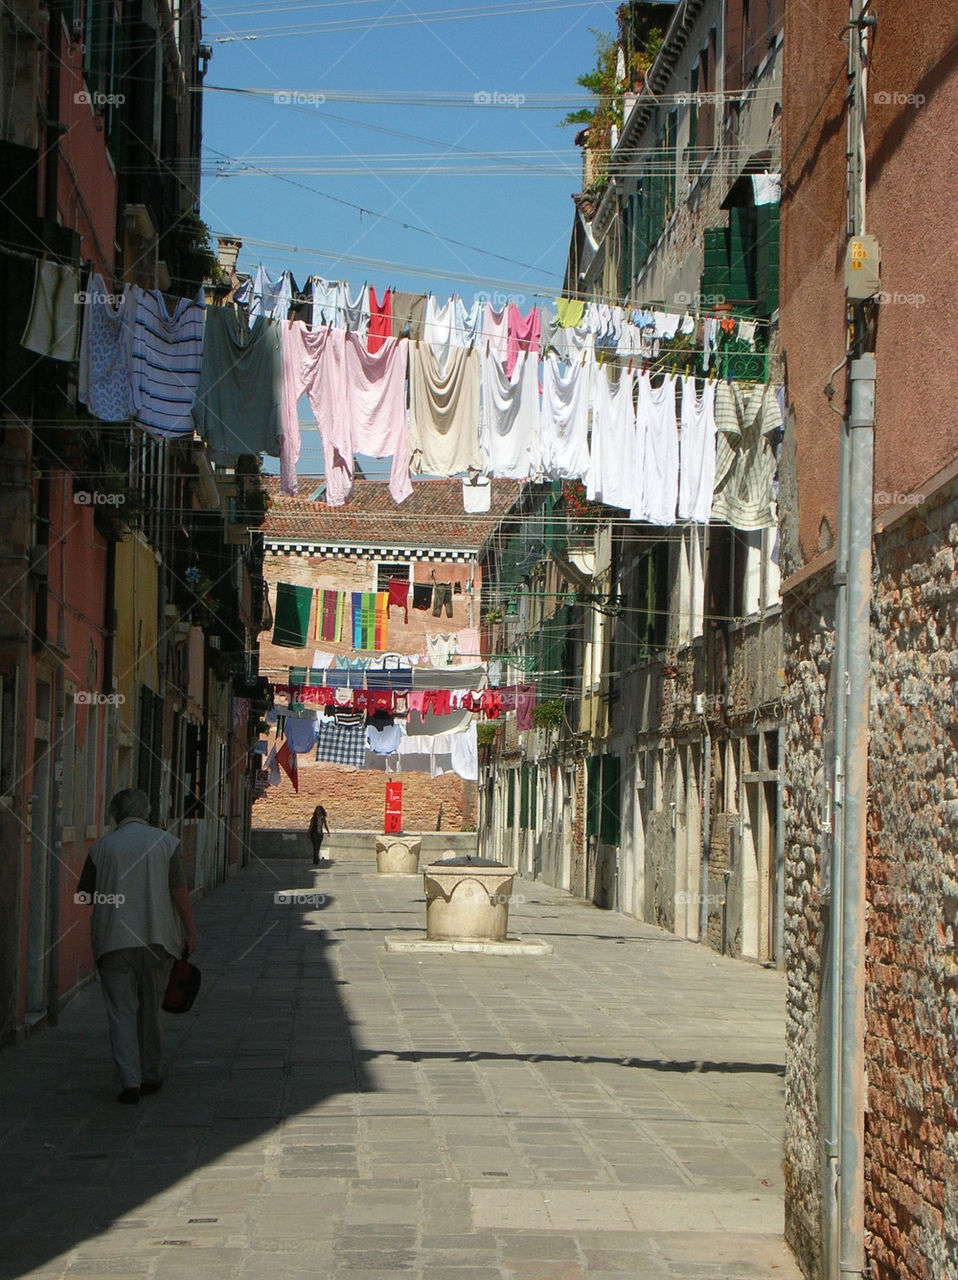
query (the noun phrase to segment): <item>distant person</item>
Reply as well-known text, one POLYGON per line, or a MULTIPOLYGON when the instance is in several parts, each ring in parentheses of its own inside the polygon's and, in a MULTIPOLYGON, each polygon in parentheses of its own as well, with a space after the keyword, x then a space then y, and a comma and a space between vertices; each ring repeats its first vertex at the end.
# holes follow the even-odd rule
POLYGON ((113 1056, 121 1081, 120 1103, 138 1103, 142 1094, 158 1093, 162 1083, 162 1045, 161 1006, 174 958, 195 951, 196 941, 192 906, 179 852, 179 839, 149 823, 150 800, 142 790, 126 789, 115 793, 108 808, 116 828, 92 844, 77 887, 77 899, 92 903, 92 943, 107 1011, 113 1056))
POLYGON ((324 833, 330 834, 327 817, 327 812, 322 804, 318 804, 313 811, 308 830, 308 835, 312 845, 313 853, 313 865, 319 865, 322 860, 321 855, 321 849, 324 833))

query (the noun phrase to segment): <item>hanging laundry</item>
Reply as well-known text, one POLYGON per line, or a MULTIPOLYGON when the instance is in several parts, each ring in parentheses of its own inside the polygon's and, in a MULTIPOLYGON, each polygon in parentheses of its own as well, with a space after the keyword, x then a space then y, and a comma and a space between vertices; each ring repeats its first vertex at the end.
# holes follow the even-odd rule
POLYGON ((344 724, 331 717, 324 717, 317 725, 316 761, 362 768, 365 764, 366 730, 361 720, 354 724, 344 724))
POLYGON ((697 395, 694 378, 687 376, 682 379, 680 461, 680 474, 678 512, 679 519, 707 523, 710 518, 713 498, 716 454, 716 430, 714 405, 716 389, 714 382, 706 380, 701 396, 697 395))
POLYGON ((655 333, 656 337, 670 339, 674 337, 678 329, 681 319, 680 314, 657 311, 654 314, 655 333))
POLYGON ((277 761, 277 753, 275 744, 270 750, 265 762, 264 767, 268 775, 268 786, 279 786, 281 781, 280 767, 277 761))
MULTIPOLYGON (((595 343, 593 331, 585 326, 563 328, 557 327, 549 333, 549 345, 563 361, 581 360, 585 356, 593 352, 595 343)), ((549 348, 542 346, 543 357, 549 348)))
POLYGON ((370 319, 370 308, 368 287, 364 284, 354 299, 350 296, 348 286, 344 285, 341 300, 346 329, 351 333, 358 336, 365 347, 370 319))
POLYGON ((395 338, 408 338, 411 342, 421 341, 425 315, 426 295, 393 289, 391 301, 391 336, 395 338))
POLYGON ((425 638, 430 662, 435 667, 451 665, 452 661, 458 650, 456 633, 428 633, 425 638))
POLYGON ((626 359, 634 358, 641 355, 641 337, 640 330, 629 320, 623 319, 620 334, 616 348, 616 355, 626 359))
POLYGON ((721 520, 740 530, 756 530, 773 526, 776 520, 773 484, 776 466, 774 445, 782 428, 782 419, 774 386, 758 384, 747 390, 739 385, 722 382, 717 389, 715 399, 715 417, 717 430, 715 492, 711 513, 712 519, 721 520))
POLYGON ((590 474, 586 497, 630 512, 636 500, 636 475, 634 465, 636 414, 633 398, 634 374, 628 369, 622 371, 616 385, 605 367, 595 369, 592 424, 590 474))
POLYGON ((415 470, 438 476, 448 476, 479 468, 478 432, 480 368, 478 354, 474 349, 458 348, 452 350, 446 372, 441 374, 428 343, 415 343, 412 348, 410 362, 410 443, 415 470))
POLYGON ((589 354, 583 363, 571 363, 564 372, 556 355, 549 355, 542 365, 542 389, 540 431, 543 473, 550 479, 589 479, 590 467, 588 432, 588 417, 595 360, 589 354))
POLYGON ((336 644, 342 643, 344 619, 346 608, 346 593, 338 590, 322 589, 319 593, 314 639, 336 644))
POLYGON ((371 353, 377 352, 385 339, 391 336, 391 290, 387 288, 381 300, 377 300, 374 286, 369 286, 369 318, 367 338, 367 350, 371 353))
POLYGON ((251 327, 257 317, 263 316, 268 319, 286 320, 292 299, 292 286, 290 274, 284 271, 279 277, 272 277, 261 264, 254 272, 248 307, 248 316, 251 327))
POLYGON ((536 353, 519 352, 510 378, 505 371, 496 353, 481 351, 481 399, 479 425, 479 442, 483 471, 486 475, 525 481, 540 471, 538 357, 536 353))
POLYGON ((480 642, 478 628, 470 627, 457 631, 457 651, 461 662, 473 665, 480 660, 480 642))
POLYGON ((285 735, 289 750, 297 755, 310 753, 315 745, 317 720, 315 712, 293 713, 291 709, 287 714, 285 722, 285 735))
POLYGON ((132 416, 131 387, 132 349, 138 290, 127 284, 115 299, 108 291, 102 276, 95 273, 89 280, 86 294, 79 354, 78 383, 78 399, 95 418, 110 422, 128 421, 132 416))
POLYGON ((385 756, 397 752, 405 734, 404 725, 395 721, 393 724, 379 728, 372 725, 366 725, 366 743, 367 749, 376 754, 385 756))
POLYGON ((454 348, 467 345, 462 341, 460 330, 460 322, 465 313, 465 307, 459 298, 453 295, 441 306, 431 292, 427 297, 422 341, 429 345, 440 375, 444 374, 448 366, 451 353, 454 348))
POLYGON ((80 338, 79 275, 75 267, 42 260, 36 264, 34 289, 31 308, 21 342, 23 347, 40 355, 63 362, 76 361, 80 338))
MULTIPOLYGON (((326 651, 314 650, 311 665, 311 673, 324 672, 335 661, 335 655, 326 651)), ((321 610, 317 610, 317 623, 319 622, 321 610)), ((320 599, 324 593, 320 592, 320 599)))
POLYGON ((388 599, 387 614, 392 607, 397 607, 403 610, 404 623, 408 624, 408 610, 409 580, 404 578, 389 578, 387 585, 387 595, 388 599))
POLYGON ((382 650, 386 648, 388 592, 352 592, 352 626, 353 648, 359 650, 382 650))
POLYGON ((433 604, 432 613, 434 617, 439 617, 443 610, 450 619, 453 615, 453 605, 451 584, 447 582, 435 583, 433 594, 433 604))
POLYGON ((757 327, 757 322, 741 320, 738 325, 737 337, 739 341, 746 342, 751 350, 755 351, 755 335, 757 327))
POLYGON ((365 680, 365 674, 368 663, 368 659, 362 657, 352 658, 342 655, 338 660, 338 665, 346 674, 346 687, 353 690, 363 689, 365 680))
POLYGON ((314 592, 313 588, 280 582, 276 586, 275 622, 271 642, 276 646, 300 649, 306 647, 310 611, 314 592))
POLYGON ((534 727, 533 713, 535 702, 535 686, 530 684, 516 686, 516 707, 517 717, 516 726, 518 731, 523 731, 534 727))
POLYGON ((760 174, 753 174, 752 177, 754 205, 758 206, 770 204, 779 204, 781 196, 781 174, 766 171, 760 174))
POLYGON ((312 277, 312 308, 311 325, 314 330, 331 327, 346 329, 345 311, 343 305, 343 296, 345 288, 342 282, 334 282, 318 277, 312 277))
MULTIPOLYGON (((345 345, 345 366, 349 432, 349 453, 333 460, 332 470, 335 475, 341 471, 343 485, 348 481, 347 496, 352 487, 355 453, 377 458, 392 457, 389 491, 397 505, 411 496, 413 491, 409 473, 409 437, 405 404, 405 386, 408 344, 406 340, 384 339, 379 351, 370 354, 356 333, 348 333, 345 345)), ((331 468, 327 458, 326 470, 328 488, 331 468)))
POLYGON ((644 480, 640 509, 631 511, 632 519, 643 519, 655 525, 671 525, 675 523, 678 489, 678 444, 675 399, 675 377, 668 375, 659 388, 652 388, 650 374, 644 373, 639 375, 636 435, 644 437, 642 456, 644 480))
POLYGON ((475 514, 487 512, 491 509, 491 484, 489 479, 484 476, 477 475, 469 479, 464 479, 462 483, 463 512, 469 514, 475 514))
POLYGON ((563 328, 575 328, 580 325, 585 308, 585 302, 580 299, 557 298, 555 303, 556 309, 556 320, 558 325, 563 328))
POLYGON ((234 466, 238 456, 247 454, 279 456, 284 425, 283 367, 280 336, 283 326, 258 316, 249 327, 241 312, 231 306, 211 309, 205 328, 201 372, 193 413, 197 431, 206 441, 210 457, 217 465, 234 466))
POLYGON ((719 322, 713 318, 706 318, 703 322, 703 344, 702 369, 707 373, 716 343, 716 336, 719 322))
POLYGON ((276 752, 276 762, 288 776, 296 792, 298 793, 298 764, 296 756, 292 752, 288 743, 284 741, 276 752))
POLYGON ((202 290, 195 300, 179 298, 171 316, 160 291, 150 290, 139 294, 135 316, 131 374, 131 397, 136 420, 148 433, 163 438, 192 437, 194 430, 192 410, 201 372, 205 305, 202 290))
POLYGON ((504 367, 507 362, 509 349, 509 306, 505 304, 497 310, 487 301, 484 305, 481 335, 481 348, 495 353, 504 367))
POLYGON ((503 366, 507 376, 511 378, 520 353, 535 353, 539 352, 540 328, 540 315, 538 307, 532 307, 525 317, 514 304, 509 304, 507 315, 507 356, 503 366))
POLYGON ((409 660, 404 656, 396 654, 387 654, 369 660, 366 675, 367 688, 374 689, 409 690, 412 683, 412 672, 409 660))
MULTIPOLYGON (((326 480, 326 503, 331 506, 344 505, 351 481, 345 465, 336 467, 336 458, 351 457, 345 357, 346 333, 333 326, 310 331, 299 321, 278 326, 282 347, 282 364, 284 399, 283 423, 285 430, 295 429, 298 438, 298 400, 305 393, 316 422, 324 456, 326 480)), ((283 492, 295 492, 296 483, 295 474, 283 476, 283 492)), ((281 453, 281 469, 285 457, 281 453)))
POLYGON ((451 733, 449 737, 452 771, 458 774, 463 780, 478 781, 478 751, 477 724, 473 719, 463 732, 451 733))
POLYGON ((476 299, 471 308, 467 309, 464 303, 460 300, 458 316, 459 320, 459 330, 461 345, 469 347, 478 347, 481 342, 485 313, 485 303, 480 299, 476 299))
POLYGON ((426 611, 430 609, 432 605, 433 588, 431 584, 414 584, 412 604, 413 609, 426 611))
POLYGON ((307 289, 301 291, 294 278, 290 273, 291 299, 287 318, 298 320, 309 325, 312 319, 312 279, 307 280, 307 289))

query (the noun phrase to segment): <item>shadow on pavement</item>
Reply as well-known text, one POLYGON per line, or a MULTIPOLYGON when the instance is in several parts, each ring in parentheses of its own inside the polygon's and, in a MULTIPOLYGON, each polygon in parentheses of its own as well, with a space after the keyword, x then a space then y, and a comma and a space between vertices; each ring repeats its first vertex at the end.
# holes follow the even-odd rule
MULTIPOLYGON (((362 1059, 356 1054, 349 1020, 329 958, 336 943, 313 917, 334 900, 300 863, 279 862, 245 869, 197 905, 199 947, 195 958, 203 973, 203 987, 191 1013, 165 1020, 166 1069, 163 1090, 133 1106, 119 1105, 102 998, 97 984, 86 986, 62 1014, 58 1025, 0 1054, 0 1183, 5 1188, 3 1221, 0 1225, 0 1278, 14 1280, 81 1245, 123 1217, 130 1234, 126 1262, 143 1247, 134 1211, 193 1176, 202 1175, 203 1167, 271 1131, 285 1118, 311 1112, 335 1094, 369 1091, 371 1084, 362 1059)), ((90 1276, 126 1270, 118 1256, 87 1261, 82 1268, 90 1276)), ((204 1185, 211 1193, 224 1185, 211 1179, 204 1185)), ((153 1244, 189 1244, 189 1240, 157 1240, 153 1244)), ((192 1231, 184 1210, 181 1235, 192 1231)), ((219 1195, 228 1215, 229 1189, 219 1195)), ((204 1274, 200 1260, 193 1258, 197 1276, 204 1274)))

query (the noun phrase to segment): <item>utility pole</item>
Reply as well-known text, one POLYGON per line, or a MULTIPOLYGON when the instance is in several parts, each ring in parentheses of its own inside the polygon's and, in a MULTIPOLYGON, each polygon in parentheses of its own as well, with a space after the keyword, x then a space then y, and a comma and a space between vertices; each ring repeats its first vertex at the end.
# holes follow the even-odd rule
POLYGON ((866 171, 865 142, 868 37, 877 20, 867 12, 871 0, 850 0, 848 33, 846 263, 846 355, 848 392, 840 442, 836 574, 834 713, 834 820, 832 828, 829 1035, 829 1069, 826 1096, 825 1258, 827 1280, 861 1280, 864 1273, 864 1123, 866 1083, 864 1051, 865 927, 870 614, 875 364, 870 296, 877 291, 877 245, 866 249, 865 224, 866 171), (875 279, 874 289, 856 278, 856 273, 875 279))

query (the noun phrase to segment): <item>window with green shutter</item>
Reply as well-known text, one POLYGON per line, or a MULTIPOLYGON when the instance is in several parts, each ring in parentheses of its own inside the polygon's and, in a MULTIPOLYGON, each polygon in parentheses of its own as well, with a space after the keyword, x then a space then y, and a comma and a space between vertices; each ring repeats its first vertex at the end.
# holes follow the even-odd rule
POLYGON ((620 758, 616 755, 607 755, 602 758, 601 810, 600 823, 600 843, 607 845, 617 845, 620 841, 620 758))
POLYGON ((601 782, 602 756, 594 756, 588 759, 587 769, 586 836, 597 836, 600 830, 601 802, 602 793, 601 782))
POLYGON ((528 829, 529 825, 529 765, 521 765, 520 778, 519 828, 528 829))

